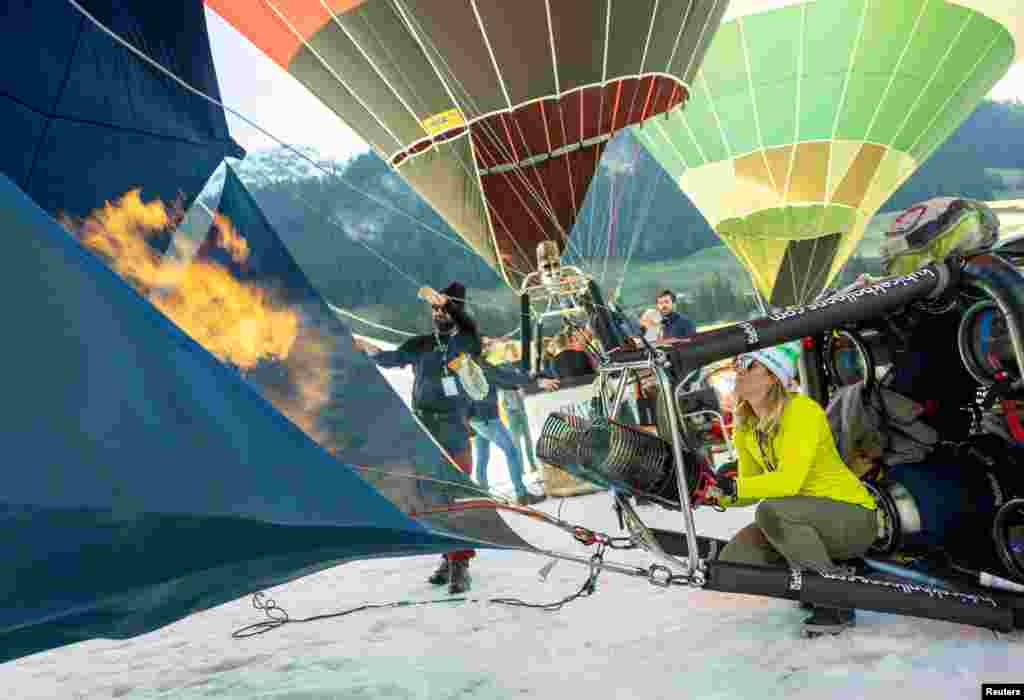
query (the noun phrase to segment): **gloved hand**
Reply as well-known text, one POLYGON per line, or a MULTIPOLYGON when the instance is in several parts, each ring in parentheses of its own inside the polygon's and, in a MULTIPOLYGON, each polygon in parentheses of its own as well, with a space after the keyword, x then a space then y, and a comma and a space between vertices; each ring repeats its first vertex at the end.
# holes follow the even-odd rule
POLYGON ((730 498, 734 498, 737 492, 736 481, 735 477, 725 472, 716 475, 715 480, 715 484, 711 491, 713 493, 716 491, 723 496, 730 498))

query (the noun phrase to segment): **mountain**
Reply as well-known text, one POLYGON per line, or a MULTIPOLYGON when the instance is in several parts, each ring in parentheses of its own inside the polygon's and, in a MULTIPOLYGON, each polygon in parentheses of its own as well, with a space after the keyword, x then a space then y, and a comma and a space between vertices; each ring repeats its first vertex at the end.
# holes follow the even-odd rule
MULTIPOLYGON (((238 173, 317 288, 334 304, 347 309, 392 308, 414 300, 416 288, 426 284, 439 288, 456 279, 497 305, 514 304, 512 295, 500 291, 502 282, 398 175, 374 154, 364 153, 342 162, 322 158, 314 148, 304 148, 302 153, 321 168, 283 148, 254 153, 237 165, 238 173)), ((566 259, 605 275, 607 286, 614 288, 622 281, 605 270, 621 270, 628 260, 630 273, 644 263, 675 262, 720 243, 695 207, 628 132, 621 132, 609 145, 577 220, 566 259)), ((955 194, 989 200, 1014 192, 1024 181, 1024 104, 984 101, 949 139, 882 207, 883 212, 898 210, 933 196, 955 194)), ((735 265, 721 264, 722 250, 698 265, 682 265, 680 270, 718 271, 743 290, 750 285, 735 265)), ((870 229, 862 254, 872 257, 884 218, 870 229)), ((658 283, 623 281, 624 292, 658 283)), ((665 284, 690 283, 694 277, 688 273, 684 278, 673 276, 665 284)), ((413 318, 403 310, 387 314, 392 318, 413 318)), ((511 320, 514 309, 496 315, 511 320)), ((208 191, 219 191, 217 182, 211 181, 208 191)))

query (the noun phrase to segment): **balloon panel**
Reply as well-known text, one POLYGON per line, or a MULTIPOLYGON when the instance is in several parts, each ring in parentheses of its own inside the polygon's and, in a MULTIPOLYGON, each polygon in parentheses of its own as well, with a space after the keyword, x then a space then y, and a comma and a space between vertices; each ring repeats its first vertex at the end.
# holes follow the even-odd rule
POLYGON ((746 249, 744 259, 762 268, 752 272, 762 294, 781 303, 806 302, 836 275, 863 235, 864 223, 972 111, 1014 60, 1014 35, 1001 23, 969 7, 922 0, 897 0, 883 3, 860 0, 819 0, 758 12, 754 4, 721 27, 696 78, 687 108, 634 129, 636 136, 674 178, 733 250, 746 249), (742 245, 744 236, 795 241, 832 236, 811 255, 786 246, 742 245), (802 278, 783 291, 775 289, 781 267, 802 278), (793 267, 803 261, 809 266, 801 272, 793 267), (779 211, 779 216, 762 216, 766 211, 779 211))
POLYGON ((522 255, 544 239, 565 246, 604 146, 614 132, 683 104, 688 98, 692 79, 728 4, 715 0, 641 0, 583 3, 560 0, 478 0, 474 3, 368 0, 364 2, 304 0, 242 3, 207 0, 207 4, 306 86, 396 168, 439 213, 513 285, 535 266, 534 255, 522 255))

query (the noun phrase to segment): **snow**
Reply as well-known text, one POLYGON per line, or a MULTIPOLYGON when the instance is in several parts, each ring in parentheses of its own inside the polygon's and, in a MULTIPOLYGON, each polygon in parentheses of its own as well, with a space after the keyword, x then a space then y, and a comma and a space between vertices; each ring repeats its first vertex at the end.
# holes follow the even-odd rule
MULTIPOLYGON (((586 577, 586 568, 563 560, 542 583, 536 573, 548 559, 523 552, 480 551, 472 564, 474 602, 436 604, 360 612, 341 618, 285 626, 264 635, 236 640, 230 632, 264 618, 245 597, 135 639, 86 642, 21 659, 3 666, 6 696, 20 700, 66 698, 230 698, 234 700, 439 699, 584 698, 594 700, 709 698, 855 698, 912 693, 929 699, 979 697, 981 683, 1020 682, 1024 676, 1024 642, 1019 635, 1002 635, 970 626, 860 611, 857 626, 838 638, 800 639, 798 629, 804 613, 789 601, 677 588, 660 590, 641 579, 604 572, 594 594, 554 612, 479 602, 490 597, 512 597, 538 603, 554 602, 576 591, 586 577)), ((295 619, 364 604, 444 598, 447 592, 424 581, 438 561, 433 556, 353 562, 267 591, 295 619)), ((606 493, 566 499, 549 499, 537 507, 593 529, 620 534, 606 493)), ((550 550, 587 555, 589 551, 560 530, 510 513, 507 521, 529 541, 550 550)), ((726 538, 751 520, 750 509, 720 513, 703 509, 695 513, 699 532, 726 538)), ((647 506, 639 512, 652 526, 681 528, 681 515, 647 506)), ((606 559, 642 567, 652 562, 643 552, 610 552, 606 559)), ((383 372, 408 401, 412 379, 406 371, 383 372)), ((494 448, 491 459, 492 479, 507 473, 501 451, 494 448)))

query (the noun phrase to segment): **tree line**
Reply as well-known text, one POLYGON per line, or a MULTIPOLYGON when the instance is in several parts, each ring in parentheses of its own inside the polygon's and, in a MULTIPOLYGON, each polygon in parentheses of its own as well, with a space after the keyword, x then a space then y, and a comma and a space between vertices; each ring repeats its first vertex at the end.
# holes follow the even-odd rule
MULTIPOLYGON (((453 280, 462 281, 485 306, 477 306, 476 313, 496 328, 515 325, 516 301, 497 276, 401 178, 376 156, 366 152, 344 163, 325 163, 333 175, 292 168, 295 157, 282 151, 262 156, 258 170, 239 169, 266 216, 314 284, 329 301, 343 308, 367 310, 375 321, 400 328, 425 329, 429 323, 415 299, 416 288, 424 284, 440 288, 453 280)), ((574 236, 576 252, 628 256, 635 261, 675 260, 720 243, 700 213, 646 151, 625 131, 609 149, 577 220, 574 236), (614 239, 601 241, 610 229, 614 239)), ((1024 149, 1010 147, 1024 142, 1024 108, 1023 104, 985 101, 930 159, 883 206, 882 211, 904 208, 934 195, 957 194, 982 199, 994 199, 1005 185, 990 169, 1024 169, 1024 149)), ((697 323, 748 314, 755 309, 747 281, 710 277, 682 304, 697 323)), ((843 279, 869 262, 851 260, 843 279)))

